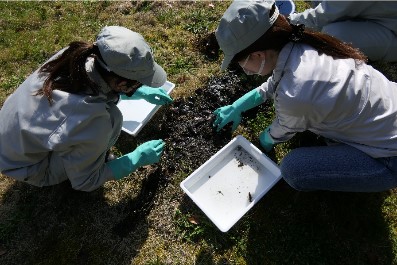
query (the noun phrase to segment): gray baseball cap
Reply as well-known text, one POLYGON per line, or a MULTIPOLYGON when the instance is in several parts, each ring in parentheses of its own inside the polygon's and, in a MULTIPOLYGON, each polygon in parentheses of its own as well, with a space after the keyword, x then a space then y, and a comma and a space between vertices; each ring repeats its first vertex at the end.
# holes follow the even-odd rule
POLYGON ((122 77, 132 80, 136 80, 145 85, 152 87, 160 87, 166 82, 167 76, 163 68, 158 65, 154 60, 151 49, 144 39, 143 36, 124 27, 116 26, 105 26, 97 36, 96 42, 103 60, 103 62, 99 59, 99 63, 109 71, 111 71, 122 77))
POLYGON ((275 2, 274 0, 264 0, 260 1, 246 0, 235 0, 224 13, 220 21, 215 33, 220 48, 224 54, 224 58, 221 67, 222 71, 226 69, 236 54, 248 47, 267 31, 273 24, 276 20, 280 12, 275 4, 275 11, 271 17, 269 15, 272 7, 275 2))

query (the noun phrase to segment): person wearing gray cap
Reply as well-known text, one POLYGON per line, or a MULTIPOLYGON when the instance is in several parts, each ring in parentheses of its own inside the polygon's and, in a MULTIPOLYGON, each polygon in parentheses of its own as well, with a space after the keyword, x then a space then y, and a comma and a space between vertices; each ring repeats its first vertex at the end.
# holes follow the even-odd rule
POLYGON ((298 13, 294 13, 290 15, 290 21, 295 24, 300 23, 305 25, 313 29, 321 31, 349 43, 358 48, 372 61, 376 61, 397 62, 397 1, 317 1, 314 7, 298 13))
POLYGON ((234 1, 226 11, 220 21, 215 34, 220 47, 224 54, 222 69, 226 69, 231 62, 238 63, 246 74, 270 75, 266 82, 242 96, 230 105, 221 107, 214 111, 215 117, 214 126, 218 131, 231 122, 235 130, 241 120, 242 113, 259 105, 270 99, 274 100, 275 117, 273 121, 259 136, 259 141, 265 151, 269 152, 275 144, 289 140, 298 132, 310 131, 334 142, 330 145, 297 148, 288 153, 282 160, 280 166, 281 174, 285 181, 295 189, 304 191, 321 190, 364 192, 372 192, 388 190, 397 186, 397 84, 388 80, 383 74, 366 64, 367 57, 360 51, 330 35, 306 29, 304 25, 292 24, 285 17, 279 13, 273 1, 234 1))
POLYGON ((142 98, 154 104, 162 105, 172 102, 172 98, 160 87, 166 82, 166 73, 154 60, 151 49, 140 34, 119 26, 108 26, 101 29, 94 43, 76 41, 53 56, 42 66, 27 78, 6 100, 0 111, 0 119, 2 123, 0 130, 0 172, 7 176, 39 187, 53 185, 69 180, 75 190, 90 191, 96 189, 106 181, 123 178, 141 166, 159 162, 165 143, 161 140, 154 140, 141 144, 134 151, 114 160, 107 161, 107 153, 117 140, 122 128, 122 115, 116 105, 120 95, 126 95, 134 99, 142 98))

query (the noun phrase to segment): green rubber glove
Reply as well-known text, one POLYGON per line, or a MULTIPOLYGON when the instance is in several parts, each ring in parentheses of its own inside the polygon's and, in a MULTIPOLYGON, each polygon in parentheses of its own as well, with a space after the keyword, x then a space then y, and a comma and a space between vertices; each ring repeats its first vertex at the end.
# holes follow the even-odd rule
POLYGON ((271 150, 275 144, 274 140, 273 139, 270 134, 270 126, 269 126, 260 134, 259 138, 261 146, 264 148, 266 152, 272 151, 271 150))
POLYGON ((116 180, 120 179, 127 176, 141 166, 148 165, 159 162, 165 143, 163 140, 153 140, 144 143, 139 146, 132 152, 106 163, 110 168, 116 180))
POLYGON ((253 89, 234 102, 233 104, 221 107, 214 111, 214 115, 216 116, 213 126, 216 127, 218 132, 228 123, 233 122, 232 131, 234 131, 237 127, 241 121, 241 114, 246 111, 255 107, 261 104, 265 101, 261 96, 257 89, 253 89))
POLYGON ((154 88, 146 86, 141 86, 143 87, 138 88, 136 92, 130 97, 129 97, 125 95, 121 95, 121 99, 126 100, 130 100, 143 99, 149 102, 150 103, 157 105, 163 105, 168 104, 173 102, 173 100, 167 93, 163 88, 154 88))

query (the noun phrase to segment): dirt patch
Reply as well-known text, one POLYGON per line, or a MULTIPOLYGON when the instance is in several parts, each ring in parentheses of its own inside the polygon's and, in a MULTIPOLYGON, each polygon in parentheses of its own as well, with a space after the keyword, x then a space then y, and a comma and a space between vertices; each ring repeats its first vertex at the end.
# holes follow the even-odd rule
POLYGON ((197 51, 198 51, 205 56, 207 60, 213 61, 217 60, 219 58, 220 48, 218 43, 214 32, 210 32, 203 36, 204 37, 199 37, 196 41, 195 46, 197 51))

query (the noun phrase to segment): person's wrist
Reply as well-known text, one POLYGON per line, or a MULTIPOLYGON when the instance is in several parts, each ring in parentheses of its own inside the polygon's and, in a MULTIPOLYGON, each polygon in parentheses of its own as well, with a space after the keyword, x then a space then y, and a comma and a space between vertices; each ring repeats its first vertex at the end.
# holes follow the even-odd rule
POLYGON ((241 116, 242 112, 240 107, 238 107, 240 106, 236 104, 232 104, 231 106, 230 104, 229 115, 233 116, 231 117, 236 117, 241 116))
POLYGON ((140 161, 141 153, 139 147, 137 147, 134 151, 128 154, 129 160, 129 162, 130 168, 134 170, 135 171, 138 167, 142 166, 140 165, 140 161))
POLYGON ((140 88, 139 89, 135 91, 133 95, 136 97, 143 98, 145 95, 144 90, 143 92, 142 87, 140 88))

